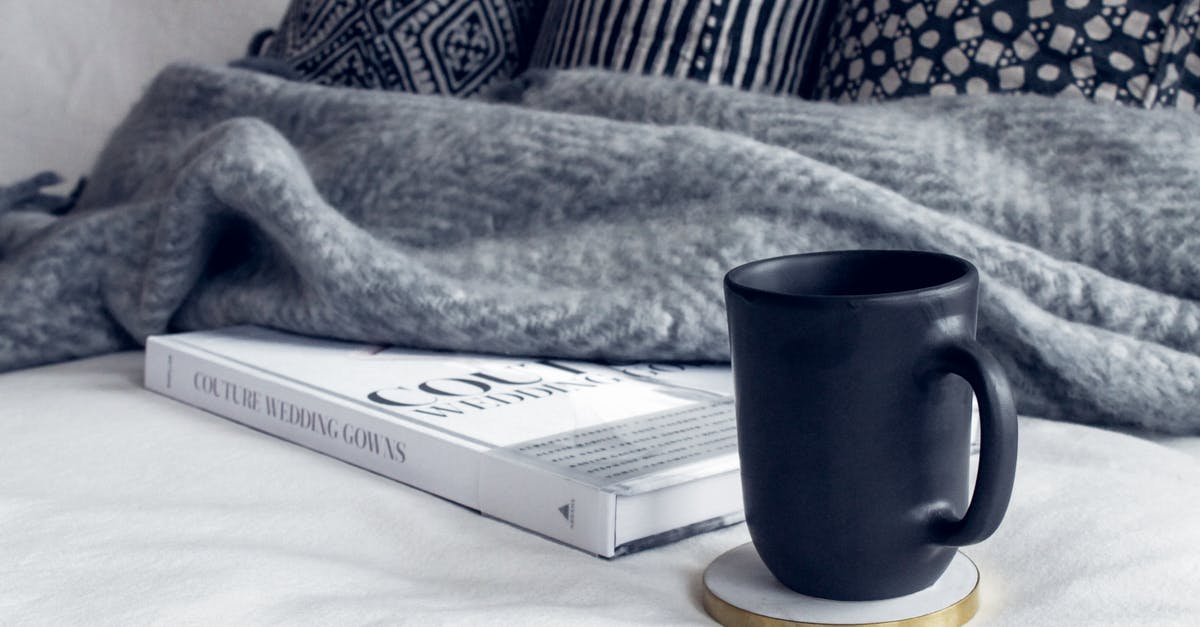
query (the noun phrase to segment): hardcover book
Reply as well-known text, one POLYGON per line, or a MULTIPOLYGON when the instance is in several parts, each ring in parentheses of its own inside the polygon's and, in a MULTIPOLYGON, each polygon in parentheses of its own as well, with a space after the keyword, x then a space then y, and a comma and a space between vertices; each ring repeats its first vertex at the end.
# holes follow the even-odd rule
POLYGON ((614 557, 739 522, 743 517, 730 367, 647 363, 616 365, 541 358, 516 358, 400 349, 302 337, 255 327, 234 328, 151 337, 146 346, 145 387, 291 442, 331 456, 599 556, 614 557))

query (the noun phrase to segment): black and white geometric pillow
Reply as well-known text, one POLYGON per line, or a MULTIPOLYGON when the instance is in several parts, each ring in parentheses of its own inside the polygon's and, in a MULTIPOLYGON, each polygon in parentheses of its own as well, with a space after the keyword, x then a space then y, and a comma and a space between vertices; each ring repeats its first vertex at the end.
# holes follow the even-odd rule
POLYGON ((751 90, 809 96, 815 83, 816 69, 826 17, 824 7, 836 4, 836 0, 552 0, 547 9, 531 65, 558 68, 594 67, 699 80, 713 84, 725 84, 751 90))
POLYGON ((530 51, 536 36, 536 7, 545 0, 293 0, 267 51, 267 56, 282 60, 303 80, 331 85, 469 96, 492 82, 513 77, 530 51))
POLYGON ((821 64, 818 94, 822 99, 847 101, 877 100, 924 94, 943 95, 1009 91, 1081 96, 1100 101, 1115 101, 1147 107, 1164 106, 1195 107, 1200 83, 1200 57, 1196 53, 1196 31, 1200 18, 1200 0, 915 0, 846 0, 832 23, 829 42, 821 64))

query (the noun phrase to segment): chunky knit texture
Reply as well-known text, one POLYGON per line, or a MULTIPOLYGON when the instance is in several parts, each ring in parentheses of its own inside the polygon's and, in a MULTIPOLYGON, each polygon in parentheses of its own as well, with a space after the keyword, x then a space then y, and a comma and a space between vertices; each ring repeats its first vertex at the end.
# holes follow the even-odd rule
POLYGON ((843 106, 750 94, 694 83, 583 71, 536 73, 481 102, 296 84, 242 70, 180 65, 166 69, 115 133, 75 211, 58 219, 20 207, 0 216, 0 369, 11 369, 131 347, 152 333, 250 323, 303 333, 420 347, 588 358, 724 360, 728 355, 720 279, 727 269, 751 259, 810 250, 869 247, 938 249, 971 258, 982 271, 981 339, 1001 358, 1018 391, 1022 412, 1063 419, 1200 434, 1200 210, 1200 118, 1190 113, 1136 110, 1036 97, 925 99, 879 105, 843 106))

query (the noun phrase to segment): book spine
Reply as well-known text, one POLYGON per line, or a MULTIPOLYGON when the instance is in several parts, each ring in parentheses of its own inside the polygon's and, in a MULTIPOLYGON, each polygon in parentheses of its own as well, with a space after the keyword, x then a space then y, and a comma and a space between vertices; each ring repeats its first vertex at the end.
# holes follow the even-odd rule
POLYGON ((479 493, 481 512, 603 557, 615 556, 616 497, 613 493, 525 463, 511 456, 488 454, 481 461, 479 493))
POLYGON ((480 452, 460 443, 417 430, 384 415, 376 415, 316 390, 205 352, 167 338, 151 337, 146 346, 144 385, 151 390, 258 430, 478 510, 477 486, 480 452))
POLYGON ((314 389, 220 357, 165 337, 151 337, 146 346, 144 385, 151 390, 244 425, 448 499, 480 512, 597 555, 614 556, 615 494, 513 460, 490 456, 485 449, 423 431, 385 415, 378 415, 314 389))

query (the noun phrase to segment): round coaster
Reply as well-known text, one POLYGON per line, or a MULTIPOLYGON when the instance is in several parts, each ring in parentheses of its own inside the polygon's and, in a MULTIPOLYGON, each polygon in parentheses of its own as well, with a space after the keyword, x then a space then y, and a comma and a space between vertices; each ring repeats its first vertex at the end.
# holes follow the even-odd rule
POLYGON ((838 601, 808 596, 792 591, 777 581, 762 562, 751 543, 746 543, 725 553, 712 562, 704 573, 704 606, 709 615, 726 627, 775 626, 806 627, 833 626, 956 627, 964 624, 974 616, 978 608, 978 570, 970 559, 958 551, 944 574, 930 587, 907 596, 875 601, 838 601))

